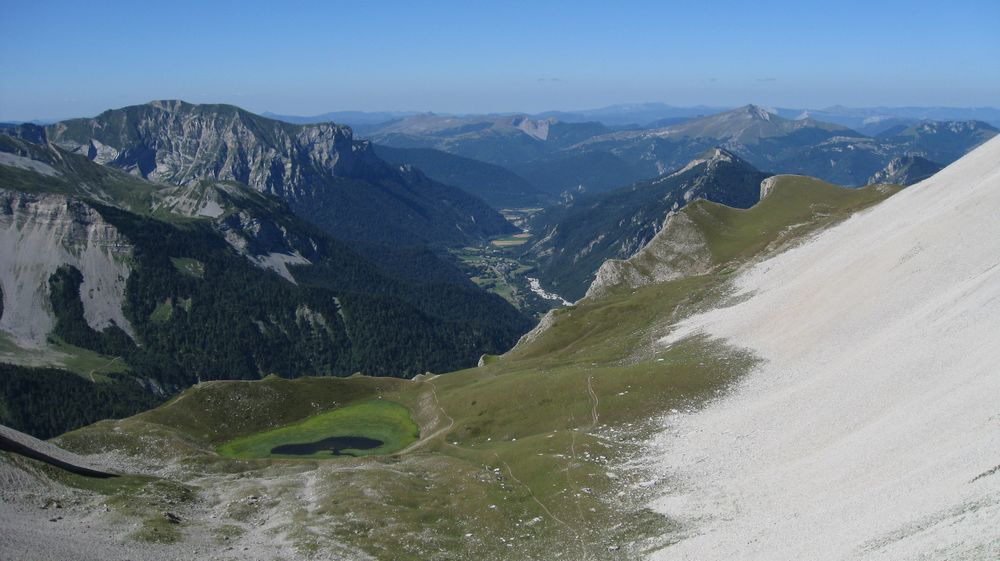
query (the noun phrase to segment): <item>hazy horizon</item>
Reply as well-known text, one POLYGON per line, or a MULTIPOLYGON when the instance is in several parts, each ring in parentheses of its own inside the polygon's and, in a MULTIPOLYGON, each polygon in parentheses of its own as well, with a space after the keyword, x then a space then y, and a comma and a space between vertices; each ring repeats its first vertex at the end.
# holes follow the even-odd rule
POLYGON ((314 115, 335 111, 412 111, 463 114, 582 110, 627 103, 660 102, 675 106, 735 107, 751 102, 768 107, 822 108, 829 106, 983 107, 1000 105, 1000 34, 995 33, 1000 3, 980 1, 955 2, 945 11, 928 2, 839 3, 836 11, 787 1, 748 6, 734 2, 718 2, 711 11, 695 6, 642 2, 625 11, 599 3, 500 4, 445 2, 431 4, 383 3, 376 5, 304 2, 289 6, 178 2, 138 20, 133 4, 116 0, 95 5, 66 2, 34 3, 5 0, 0 28, 6 56, 0 58, 0 120, 46 120, 93 115, 106 109, 166 99, 235 104, 252 111, 292 115, 314 115))
MULTIPOLYGON (((975 106, 921 105, 898 105, 852 106, 836 104, 821 107, 798 105, 780 106, 763 104, 752 100, 737 104, 727 105, 679 105, 658 101, 630 102, 605 105, 597 107, 561 108, 551 108, 539 111, 500 110, 496 111, 470 112, 417 109, 383 108, 377 109, 335 108, 314 113, 300 113, 273 111, 267 108, 259 109, 223 100, 193 101, 189 99, 178 99, 193 104, 220 105, 233 105, 260 115, 279 117, 298 117, 307 118, 339 113, 379 114, 384 113, 413 114, 430 114, 459 117, 470 116, 507 115, 541 115, 551 113, 582 113, 621 108, 647 106, 662 106, 680 110, 703 109, 709 114, 726 111, 749 105, 755 105, 770 110, 802 110, 819 111, 837 108, 844 108, 850 110, 874 110, 878 109, 895 110, 908 109, 979 110, 1000 111, 1000 104, 975 106)), ((160 101, 177 100, 176 98, 159 98, 107 107, 87 114, 67 115, 52 117, 34 117, 29 119, 11 118, 0 118, 0 122, 13 123, 32 123, 47 124, 75 118, 89 118, 94 117, 105 111, 160 101)))

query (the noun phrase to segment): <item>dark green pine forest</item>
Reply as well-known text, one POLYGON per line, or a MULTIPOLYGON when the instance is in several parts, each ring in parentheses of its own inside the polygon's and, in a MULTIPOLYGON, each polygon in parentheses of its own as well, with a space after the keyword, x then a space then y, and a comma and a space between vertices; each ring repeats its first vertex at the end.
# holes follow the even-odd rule
POLYGON ((170 223, 90 201, 90 205, 135 245, 123 312, 134 330, 134 340, 118 325, 97 332, 86 321, 80 295, 82 272, 66 264, 49 277, 50 304, 56 320, 51 338, 124 361, 129 371, 94 383, 72 372, 5 365, 0 372, 0 423, 46 438, 102 418, 126 416, 148 408, 198 381, 225 379, 256 379, 273 373, 286 378, 306 375, 347 376, 355 373, 406 378, 424 372, 443 372, 474 366, 482 353, 505 353, 532 322, 498 296, 482 292, 465 279, 452 279, 429 271, 424 280, 416 282, 417 270, 405 271, 407 278, 390 274, 357 255, 349 246, 302 225, 318 244, 308 265, 293 267, 296 284, 258 266, 235 252, 207 222, 170 223), (67 407, 54 407, 58 403, 73 403, 67 407))

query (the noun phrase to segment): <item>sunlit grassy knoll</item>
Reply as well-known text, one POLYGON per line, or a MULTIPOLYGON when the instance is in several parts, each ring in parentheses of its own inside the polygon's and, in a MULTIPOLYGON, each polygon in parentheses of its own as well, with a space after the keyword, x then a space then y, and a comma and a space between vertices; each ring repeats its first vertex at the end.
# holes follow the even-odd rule
POLYGON ((874 185, 856 189, 846 189, 810 177, 789 175, 775 177, 771 193, 755 206, 744 210, 702 201, 689 205, 684 212, 688 214, 706 236, 716 262, 722 263, 736 259, 746 259, 767 249, 769 245, 782 238, 797 238, 811 231, 815 231, 847 217, 851 214, 877 203, 899 190, 896 186, 874 185))

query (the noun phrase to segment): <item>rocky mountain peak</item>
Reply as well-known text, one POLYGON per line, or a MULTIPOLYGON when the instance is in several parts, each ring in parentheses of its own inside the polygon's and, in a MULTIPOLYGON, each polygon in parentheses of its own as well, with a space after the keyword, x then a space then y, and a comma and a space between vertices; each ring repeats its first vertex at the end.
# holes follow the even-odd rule
POLYGON ((745 167, 749 169, 754 169, 750 165, 733 153, 721 147, 713 147, 692 160, 679 170, 667 176, 667 179, 683 175, 700 166, 705 166, 704 172, 708 173, 712 172, 721 165, 732 164, 745 167))
POLYGON ((739 110, 754 119, 766 121, 771 121, 773 114, 764 108, 753 104, 748 104, 739 110))
POLYGON ((868 179, 867 184, 887 184, 908 185, 916 183, 928 178, 942 169, 941 165, 922 157, 915 155, 908 155, 894 158, 888 163, 884 169, 877 172, 868 179))
POLYGON ((702 158, 711 163, 726 162, 736 162, 743 163, 743 161, 735 154, 721 147, 715 147, 708 150, 700 156, 702 158))
POLYGON ((174 99, 172 100, 154 100, 148 103, 149 106, 166 111, 177 112, 197 106, 182 100, 174 99))
POLYGON ((499 213, 460 189, 436 183, 414 169, 402 169, 379 158, 368 141, 354 141, 352 128, 334 123, 294 124, 263 117, 231 105, 193 104, 176 100, 164 100, 107 111, 93 118, 62 121, 45 128, 50 141, 67 151, 160 184, 191 186, 204 182, 235 182, 288 201, 296 212, 341 239, 395 242, 402 238, 461 244, 470 239, 516 231, 499 213))
POLYGON ((532 119, 527 116, 517 116, 511 122, 512 125, 531 137, 544 141, 548 139, 550 125, 556 123, 556 119, 532 119))
POLYGON ((367 143, 355 147, 351 128, 330 123, 311 125, 292 125, 264 118, 230 105, 197 105, 177 100, 163 100, 106 112, 92 119, 75 119, 48 126, 48 137, 65 149, 82 154, 99 163, 112 165, 154 181, 179 185, 192 184, 205 179, 242 182, 260 191, 295 199, 313 183, 311 179, 318 175, 336 176, 349 175, 369 152, 367 143))

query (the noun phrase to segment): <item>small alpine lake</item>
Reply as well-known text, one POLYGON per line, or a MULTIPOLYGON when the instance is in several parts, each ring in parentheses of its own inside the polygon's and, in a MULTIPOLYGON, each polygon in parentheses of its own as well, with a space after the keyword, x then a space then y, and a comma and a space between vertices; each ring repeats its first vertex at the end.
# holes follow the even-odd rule
POLYGON ((271 451, 271 455, 300 455, 307 456, 329 450, 332 455, 337 456, 342 455, 355 456, 357 451, 368 450, 380 447, 384 444, 382 441, 365 437, 351 436, 334 436, 315 442, 292 444, 285 444, 274 447, 271 451))
POLYGON ((384 400, 371 400, 319 413, 296 423, 235 439, 220 446, 217 451, 223 456, 244 458, 328 459, 343 456, 385 455, 401 450, 419 438, 419 428, 411 418, 407 408, 399 404, 384 400))

